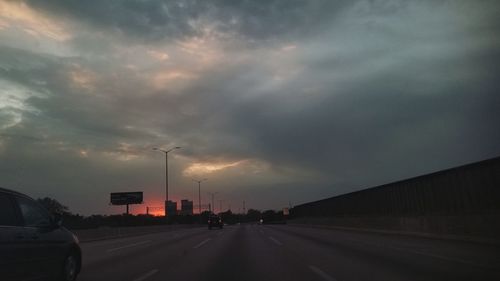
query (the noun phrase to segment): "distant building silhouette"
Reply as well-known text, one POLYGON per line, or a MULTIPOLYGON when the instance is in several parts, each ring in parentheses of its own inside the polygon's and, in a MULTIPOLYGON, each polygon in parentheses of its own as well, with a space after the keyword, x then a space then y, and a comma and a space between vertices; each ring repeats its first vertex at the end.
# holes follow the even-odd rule
POLYGON ((168 216, 172 216, 177 215, 177 202, 171 201, 169 200, 167 203, 167 214, 168 216))
POLYGON ((186 199, 182 200, 181 201, 181 209, 180 214, 183 215, 193 215, 193 201, 190 201, 186 199))

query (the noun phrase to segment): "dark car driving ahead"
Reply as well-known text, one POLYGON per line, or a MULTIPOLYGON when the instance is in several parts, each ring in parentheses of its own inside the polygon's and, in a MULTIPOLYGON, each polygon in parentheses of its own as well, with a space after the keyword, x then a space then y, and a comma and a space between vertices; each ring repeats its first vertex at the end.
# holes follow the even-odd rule
POLYGON ((221 229, 223 228, 223 223, 222 218, 214 214, 213 214, 209 216, 208 221, 208 228, 211 229, 213 228, 211 227, 217 227, 221 229))
POLYGON ((81 268, 81 251, 77 237, 61 225, 61 219, 50 215, 48 211, 33 199, 25 195, 8 189, 0 188, 0 280, 8 281, 35 280, 58 281, 74 281, 81 268))

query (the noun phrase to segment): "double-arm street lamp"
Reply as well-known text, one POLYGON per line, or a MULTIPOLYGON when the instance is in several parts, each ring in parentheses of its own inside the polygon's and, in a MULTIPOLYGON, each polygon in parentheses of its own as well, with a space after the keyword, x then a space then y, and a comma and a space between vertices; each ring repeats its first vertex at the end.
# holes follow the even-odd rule
POLYGON ((168 203, 169 199, 168 184, 168 153, 174 150, 182 148, 180 147, 174 147, 170 149, 166 150, 161 149, 156 147, 154 147, 153 150, 163 152, 165 155, 165 188, 166 192, 165 209, 165 216, 168 216, 168 203))
POLYGON ((198 183, 199 195, 199 213, 201 216, 201 207, 202 209, 201 200, 201 182, 208 180, 207 178, 203 178, 205 179, 198 180, 192 179, 193 181, 198 183))

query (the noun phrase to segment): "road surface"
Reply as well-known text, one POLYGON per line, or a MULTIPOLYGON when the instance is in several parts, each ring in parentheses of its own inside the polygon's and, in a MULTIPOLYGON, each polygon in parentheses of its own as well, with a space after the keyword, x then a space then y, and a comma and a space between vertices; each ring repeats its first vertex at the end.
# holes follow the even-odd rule
POLYGON ((316 280, 320 281, 403 280, 500 280, 500 248, 489 245, 392 235, 281 225, 242 224, 227 227, 221 230, 209 230, 205 228, 186 229, 119 239, 82 243, 83 259, 83 269, 77 281, 110 281, 233 280, 316 280))

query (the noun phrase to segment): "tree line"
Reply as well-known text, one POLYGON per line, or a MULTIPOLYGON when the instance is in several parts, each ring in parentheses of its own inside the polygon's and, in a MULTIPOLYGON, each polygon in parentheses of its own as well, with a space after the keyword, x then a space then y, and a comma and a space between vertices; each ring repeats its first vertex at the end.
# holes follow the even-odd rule
MULTIPOLYGON (((62 204, 53 198, 45 197, 36 200, 47 209, 52 214, 58 213, 62 216, 64 226, 70 229, 78 229, 95 228, 105 226, 113 227, 124 226, 141 226, 152 225, 175 224, 206 224, 211 212, 205 211, 200 214, 188 215, 177 215, 166 218, 162 216, 156 216, 143 214, 133 215, 129 214, 109 215, 95 215, 85 216, 78 214, 73 214, 68 207, 62 204)), ((226 224, 249 223, 285 223, 285 218, 282 211, 267 210, 262 212, 255 209, 249 209, 246 214, 237 214, 230 211, 222 212, 218 214, 226 224)))

